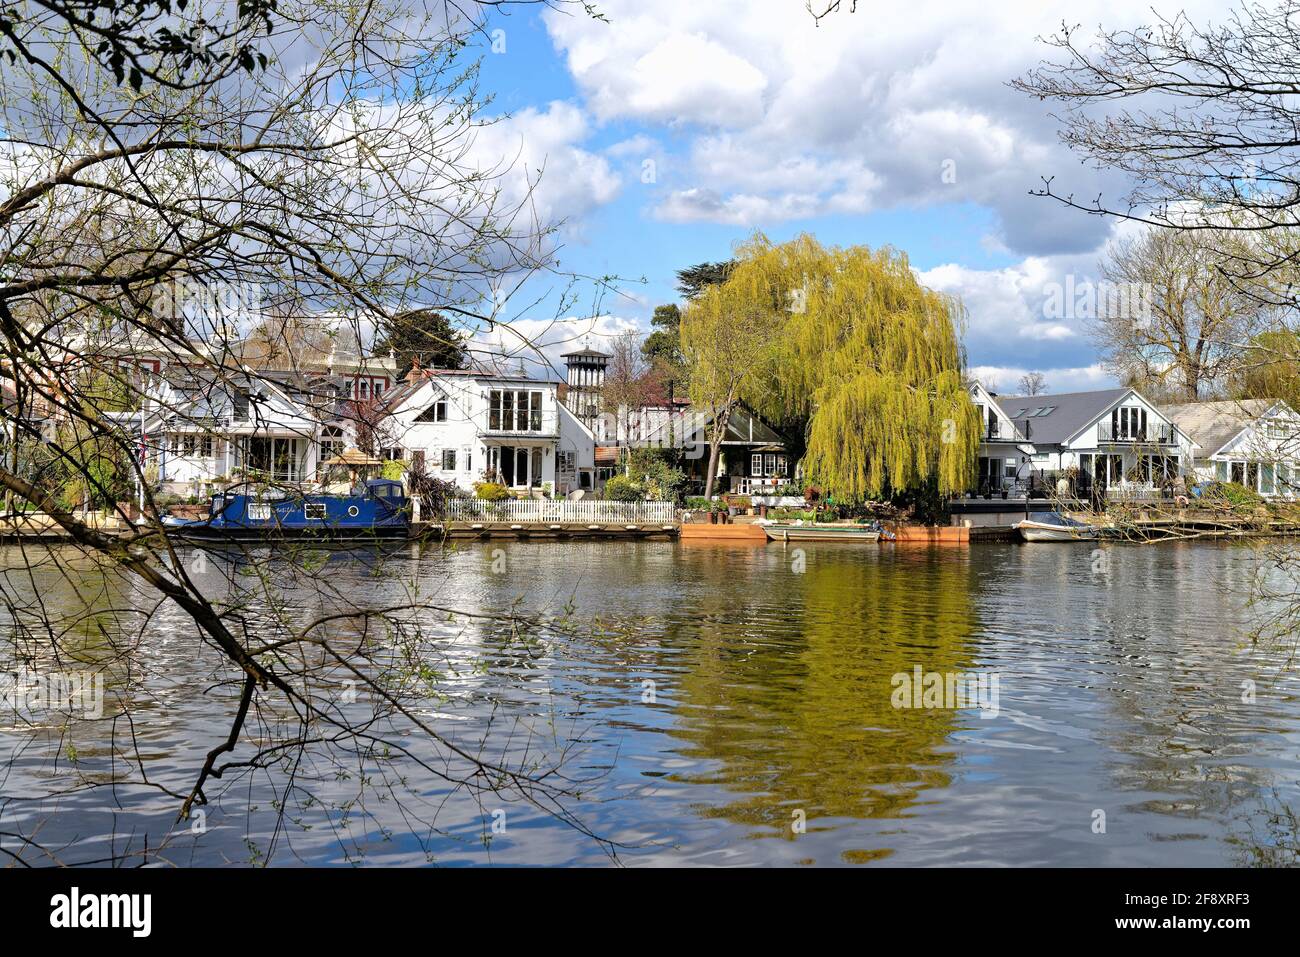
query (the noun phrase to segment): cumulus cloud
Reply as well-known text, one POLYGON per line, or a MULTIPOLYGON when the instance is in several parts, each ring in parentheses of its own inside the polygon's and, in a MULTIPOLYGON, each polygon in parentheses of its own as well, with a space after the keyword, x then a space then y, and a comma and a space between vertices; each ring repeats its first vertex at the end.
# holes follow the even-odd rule
POLYGON ((623 183, 606 158, 582 147, 590 132, 586 114, 575 104, 555 100, 544 109, 526 108, 479 129, 469 154, 483 169, 495 169, 504 165, 511 167, 502 184, 509 199, 516 203, 527 201, 539 222, 546 224, 564 221, 574 225, 587 213, 613 200, 619 192, 623 183))
MULTIPOLYGON (((999 241, 1021 255, 1057 255, 1090 251, 1103 240, 1108 225, 1026 195, 1046 175, 1067 174, 1077 195, 1121 194, 1123 182, 1080 166, 1057 141, 1057 125, 1044 105, 1006 86, 1048 53, 1035 39, 1059 29, 1059 15, 1026 0, 993 5, 959 5, 933 0, 835 14, 817 27, 799 2, 764 5, 761 16, 732 4, 661 0, 650 6, 631 0, 604 0, 609 24, 549 12, 544 20, 587 106, 601 120, 668 124, 689 140, 686 168, 666 188, 654 214, 665 220, 757 226, 838 213, 861 213, 890 206, 972 202, 991 207, 999 216, 999 241)), ((1121 27, 1150 19, 1147 8, 1118 9, 1111 0, 1082 0, 1071 9, 1072 19, 1121 27)), ((1215 12, 1211 0, 1194 0, 1187 13, 1198 20, 1215 12)))

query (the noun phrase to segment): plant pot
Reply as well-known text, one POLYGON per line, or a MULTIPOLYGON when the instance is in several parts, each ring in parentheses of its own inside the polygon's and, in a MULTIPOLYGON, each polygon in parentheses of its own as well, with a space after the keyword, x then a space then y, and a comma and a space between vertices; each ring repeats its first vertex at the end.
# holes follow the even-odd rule
POLYGON ((1007 490, 1003 490, 1001 493, 1001 498, 1004 500, 1008 499, 1008 494, 1009 494, 1007 490))
POLYGON ((708 520, 709 524, 717 524, 717 519, 718 517, 716 512, 711 511, 708 513, 709 517, 708 520))

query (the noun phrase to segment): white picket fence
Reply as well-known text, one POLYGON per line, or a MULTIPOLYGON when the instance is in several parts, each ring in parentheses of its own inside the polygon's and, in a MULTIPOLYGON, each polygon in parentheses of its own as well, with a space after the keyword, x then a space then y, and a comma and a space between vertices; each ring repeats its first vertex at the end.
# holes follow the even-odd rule
MULTIPOLYGON (((669 524, 676 522, 675 503, 667 501, 618 502, 614 501, 530 499, 487 501, 472 499, 458 499, 448 502, 444 518, 451 521, 476 522, 499 522, 515 524, 541 523, 554 524, 669 524)), ((437 521, 436 516, 426 516, 430 520, 437 521)))

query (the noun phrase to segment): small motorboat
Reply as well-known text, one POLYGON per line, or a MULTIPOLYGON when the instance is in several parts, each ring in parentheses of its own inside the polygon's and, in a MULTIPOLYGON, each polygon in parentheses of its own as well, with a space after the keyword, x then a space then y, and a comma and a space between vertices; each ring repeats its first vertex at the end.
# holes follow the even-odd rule
POLYGON ((370 536, 405 536, 410 528, 410 506, 400 482, 378 479, 367 481, 363 488, 346 495, 305 493, 288 487, 247 483, 213 494, 207 519, 191 520, 167 516, 162 524, 179 536, 209 540, 239 541, 284 538, 352 538, 370 536))
POLYGON ((786 542, 791 541, 818 541, 863 542, 871 543, 878 542, 885 532, 877 525, 849 525, 769 523, 762 526, 769 540, 786 542))
POLYGON ((1097 539, 1099 533, 1097 527, 1063 515, 1058 512, 1033 512, 1025 519, 1012 526, 1018 531, 1023 539, 1028 542, 1065 542, 1097 539))

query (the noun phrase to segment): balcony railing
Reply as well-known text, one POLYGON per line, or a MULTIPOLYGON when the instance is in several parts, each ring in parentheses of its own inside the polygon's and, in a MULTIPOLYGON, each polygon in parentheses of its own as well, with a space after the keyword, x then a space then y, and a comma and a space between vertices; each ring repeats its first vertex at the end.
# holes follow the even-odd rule
POLYGON ((1098 443, 1162 445, 1171 445, 1176 444, 1173 427, 1169 425, 1153 423, 1147 425, 1145 429, 1130 427, 1126 430, 1116 428, 1112 422, 1101 422, 1098 428, 1098 443))
POLYGON ((558 418, 556 411, 536 411, 490 412, 482 419, 482 433, 488 435, 530 437, 553 437, 558 435, 558 418))

